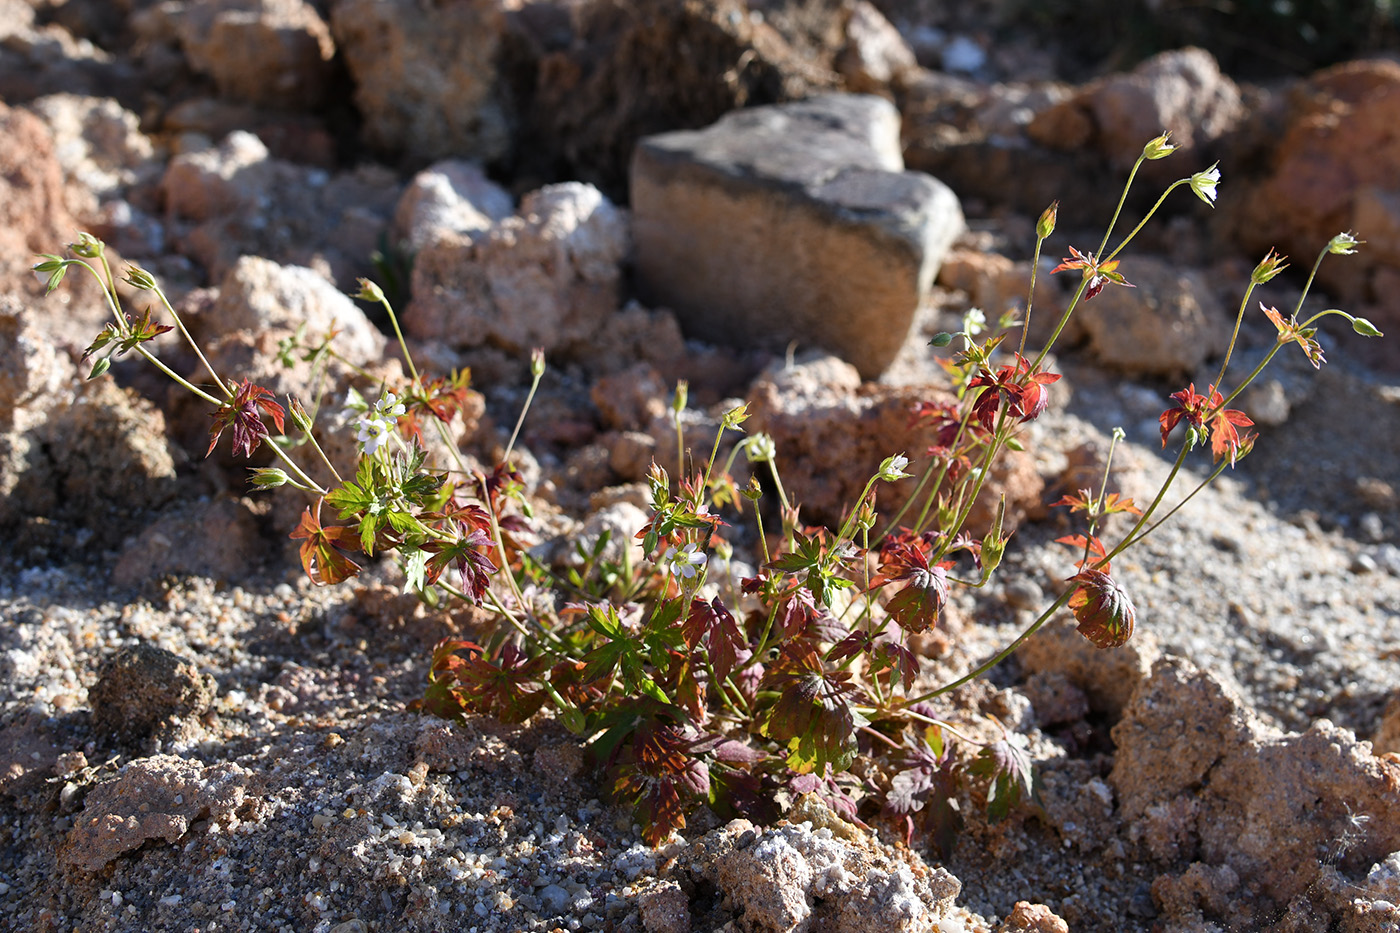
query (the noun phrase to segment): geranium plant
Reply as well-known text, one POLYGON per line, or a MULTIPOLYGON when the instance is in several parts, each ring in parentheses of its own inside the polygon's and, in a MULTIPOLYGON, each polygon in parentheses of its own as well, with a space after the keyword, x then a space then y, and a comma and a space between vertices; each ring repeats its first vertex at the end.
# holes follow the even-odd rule
MULTIPOLYGON (((502 460, 489 474, 427 461, 423 431, 441 432, 466 401, 466 375, 424 376, 415 367, 393 309, 379 288, 366 281, 356 297, 383 305, 397 336, 409 375, 371 400, 350 394, 359 458, 352 475, 340 476, 317 444, 305 399, 276 400, 266 388, 213 371, 152 275, 131 266, 124 281, 154 298, 159 313, 123 314, 102 244, 88 235, 36 265, 51 290, 74 268, 95 276, 107 293, 114 319, 87 350, 97 379, 115 355, 134 351, 212 406, 209 451, 228 433, 235 453, 246 457, 268 445, 280 463, 252 471, 255 487, 295 486, 311 500, 294 530, 303 567, 317 585, 347 581, 378 555, 393 555, 407 588, 429 600, 458 599, 483 608, 494 622, 475 639, 447 638, 431 654, 422 710, 443 717, 486 715, 517 723, 548 710, 593 749, 616 796, 634 809, 646 840, 657 844, 684 826, 696 807, 769 819, 785 796, 813 792, 851 819, 883 814, 910 835, 921 831, 946 848, 958 826, 954 795, 971 781, 981 786, 994 821, 1036 795, 1031 758, 1010 734, 982 743, 941 721, 928 701, 986 673, 1063 609, 1073 613, 1085 638, 1105 650, 1127 642, 1138 623, 1133 602, 1111 565, 1225 469, 1239 464, 1256 442, 1248 415, 1230 406, 1284 345, 1296 342, 1315 367, 1324 361, 1314 325, 1324 316, 1342 316, 1363 336, 1380 336, 1369 322, 1332 308, 1299 320, 1312 276, 1291 316, 1261 304, 1279 339, 1262 363, 1227 389, 1227 366, 1253 291, 1281 272, 1284 259, 1270 252, 1252 273, 1218 377, 1200 393, 1193 384, 1173 394, 1160 420, 1163 447, 1182 428, 1169 478, 1145 508, 1106 489, 1078 491, 1057 503, 1084 517, 1085 530, 1061 539, 1077 556, 1066 563, 1067 588, 1011 644, 949 684, 929 685, 912 637, 936 627, 956 588, 983 588, 998 574, 1008 541, 1004 500, 986 528, 968 526, 997 460, 1045 410, 1059 376, 1047 369, 1048 355, 1075 310, 1110 284, 1130 288, 1123 251, 1178 186, 1213 204, 1221 177, 1214 166, 1171 184, 1142 222, 1110 249, 1117 213, 1095 251, 1073 248, 1054 272, 1079 273, 1079 286, 1044 348, 1029 354, 1030 295, 1022 322, 1006 317, 990 329, 980 312, 967 315, 961 332, 935 337, 953 400, 918 404, 910 415, 936 437, 928 450, 893 453, 875 471, 835 529, 807 525, 781 479, 779 449, 764 435, 743 437, 744 406, 725 413, 706 459, 692 460, 676 417, 678 475, 651 466, 649 520, 635 533, 645 560, 605 561, 603 546, 579 549, 579 567, 544 567, 524 545, 531 525, 530 497, 510 458, 519 423, 502 460), (189 342, 213 385, 208 391, 169 369, 146 344, 174 327, 189 342), (725 579, 728 526, 755 521, 754 571, 739 579, 725 579), (1206 480, 1168 509, 1165 499, 1189 456, 1208 443, 1213 465, 1206 480), (878 489, 916 476, 914 493, 894 516, 878 514, 878 489), (1136 520, 1116 542, 1102 540, 1104 518, 1118 512, 1136 520), (753 471, 743 487, 731 474, 741 452, 753 471), (861 756, 878 758, 883 767, 850 772, 861 756), (961 758, 951 752, 958 741, 979 750, 961 758), (764 528, 764 513, 780 515, 780 528, 764 528), (302 445, 284 439, 289 420, 302 445)), ((1123 190, 1124 199, 1141 162, 1167 157, 1174 148, 1165 134, 1147 144, 1123 190)), ((1054 204, 1037 220, 1034 269, 1059 216, 1054 204)), ((1313 268, 1327 255, 1351 253, 1359 241, 1343 233, 1326 244, 1313 268)), ((531 357, 531 399, 545 372, 543 355, 531 357)), ((683 383, 672 401, 677 416, 687 403, 683 383)))

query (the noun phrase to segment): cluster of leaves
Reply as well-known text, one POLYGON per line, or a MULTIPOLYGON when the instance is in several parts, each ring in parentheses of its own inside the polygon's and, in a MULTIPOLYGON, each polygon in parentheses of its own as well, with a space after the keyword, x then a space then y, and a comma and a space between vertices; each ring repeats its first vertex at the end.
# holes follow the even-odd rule
MULTIPOLYGON (((428 464, 424 431, 444 429, 468 401, 467 376, 422 377, 399 336, 411 378, 382 388, 373 404, 353 391, 348 401, 361 449, 353 477, 342 477, 321 453, 330 480, 321 485, 289 455, 293 439, 282 437, 288 415, 303 444, 319 455, 311 414, 294 398, 284 407, 262 386, 224 381, 205 363, 219 394, 209 394, 171 371, 170 375, 213 405, 210 451, 229 430, 234 451, 247 457, 266 444, 282 465, 254 469, 254 485, 299 487, 313 499, 293 532, 307 576, 318 585, 347 581, 374 555, 393 553, 409 589, 429 600, 460 599, 485 609, 498 623, 476 638, 443 640, 433 652, 422 710, 451 719, 478 714, 521 723, 547 707, 586 742, 608 770, 613 792, 633 807, 648 842, 660 843, 700 806, 764 821, 785 795, 813 793, 853 819, 880 816, 949 848, 963 819, 956 801, 972 788, 984 797, 992 821, 1035 799, 1036 781, 1027 748, 1003 729, 980 741, 941 721, 928 701, 988 671, 1063 608, 1073 613, 1084 636, 1102 649, 1124 644, 1135 631, 1135 608, 1111 561, 1164 520, 1163 499, 1190 452, 1208 441, 1215 465, 1208 481, 1249 453, 1255 441, 1247 415, 1227 407, 1263 366, 1225 395, 1225 368, 1202 395, 1192 385, 1174 394, 1161 420, 1163 446, 1178 425, 1185 433, 1170 478, 1146 509, 1109 491, 1083 489, 1057 503, 1083 515, 1087 530, 1060 540, 1080 554, 1064 591, 1015 642, 959 679, 931 688, 911 637, 935 628, 956 587, 983 588, 1000 569, 1007 542, 1004 499, 986 529, 966 527, 997 460, 1045 410, 1059 376, 1045 369, 1049 345, 1032 357, 1026 351, 1027 322, 1005 317, 990 332, 980 312, 972 312, 958 334, 939 335, 932 344, 955 350, 940 359, 952 389, 949 399, 917 405, 911 417, 934 441, 918 455, 923 470, 903 509, 882 521, 875 507, 879 486, 912 480, 904 453, 883 461, 836 529, 806 526, 783 486, 771 437, 747 436, 720 462, 721 445, 748 417, 744 406, 726 412, 708 458, 674 478, 656 464, 650 469, 650 518, 635 534, 644 560, 606 561, 606 540, 578 551, 583 565, 556 571, 530 556, 530 501, 509 452, 490 475, 428 464), (734 580, 715 567, 731 552, 724 528, 751 515, 758 528, 752 573, 734 580), (1135 517, 1133 527, 1111 546, 1101 539, 1105 519, 1117 512, 1135 517), (754 473, 742 488, 731 471, 742 450, 754 473), (758 474, 765 471, 778 502, 767 508, 758 474), (877 758, 880 766, 850 773, 859 756, 877 758), (781 515, 781 528, 769 536, 763 516, 781 515), (1020 329, 1020 347, 1007 353, 1001 344, 1020 329)), ((1071 253, 1054 271, 1080 273, 1078 291, 1053 331, 1056 338, 1077 306, 1110 285, 1130 287, 1117 256, 1142 225, 1107 252, 1112 223, 1097 251, 1071 253)), ((149 308, 137 320, 119 314, 88 353, 135 351, 165 369, 145 344, 171 327, 153 324, 149 308)), ((1316 366, 1323 360, 1313 323, 1323 315, 1343 315, 1363 335, 1377 332, 1363 320, 1332 309, 1301 322, 1265 306, 1281 346, 1297 342, 1316 366)), ((116 296, 100 243, 87 237, 71 247, 78 259, 49 256, 37 267, 54 287, 72 264, 88 269, 116 296)), ((1176 182, 1212 204, 1220 174, 1212 167, 1176 182)), ((1272 253, 1255 269, 1239 315, 1254 288, 1278 274, 1284 262, 1272 253)), ((126 281, 153 294, 186 333, 150 275, 132 268, 126 281)), ((1054 204, 1037 222, 1036 258, 1056 227, 1054 204)), ((379 288, 365 282, 358 297, 380 303, 398 332, 398 320, 379 288)), ((1173 148, 1165 135, 1149 143, 1139 161, 1166 157, 1173 148)), ((1348 253, 1358 241, 1341 234, 1322 252, 1348 253)), ((543 356, 535 353, 531 398, 544 372, 543 356)), ((672 406, 677 415, 686 403, 683 383, 672 406)), ((687 461, 677 417, 677 449, 687 461)))

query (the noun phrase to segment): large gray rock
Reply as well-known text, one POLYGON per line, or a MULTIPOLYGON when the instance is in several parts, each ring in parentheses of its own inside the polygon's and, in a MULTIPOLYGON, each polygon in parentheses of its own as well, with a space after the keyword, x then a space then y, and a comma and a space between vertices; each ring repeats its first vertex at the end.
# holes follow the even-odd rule
POLYGON ((733 112, 705 130, 669 133, 647 138, 637 148, 631 169, 638 286, 645 300, 674 308, 691 335, 716 342, 781 350, 791 341, 828 348, 852 362, 867 379, 876 376, 895 358, 942 258, 965 225, 958 200, 948 188, 929 176, 903 171, 897 110, 883 98, 832 94, 797 103, 733 112))

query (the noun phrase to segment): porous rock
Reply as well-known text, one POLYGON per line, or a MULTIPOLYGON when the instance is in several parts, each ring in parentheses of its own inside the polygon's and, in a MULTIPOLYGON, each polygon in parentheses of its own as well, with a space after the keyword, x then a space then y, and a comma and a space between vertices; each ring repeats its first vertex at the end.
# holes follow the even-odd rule
POLYGON ((392 173, 380 167, 367 166, 336 174, 272 158, 266 145, 253 134, 241 130, 229 134, 219 145, 184 153, 172 159, 161 182, 174 247, 202 264, 211 280, 220 280, 244 255, 255 255, 281 263, 312 267, 348 291, 356 276, 369 274, 368 258, 378 247, 402 187, 392 173))
POLYGON ((222 95, 255 104, 286 109, 312 109, 323 104, 332 76, 331 61, 336 50, 328 27, 313 5, 303 0, 208 0, 184 4, 176 27, 187 61, 193 70, 211 76, 222 95))
POLYGON ((1137 375, 1179 376, 1193 372, 1204 361, 1223 353, 1229 338, 1228 313, 1198 273, 1179 268, 1163 260, 1144 256, 1126 260, 1119 269, 1136 288, 1126 288, 1110 284, 1093 299, 1082 302, 1076 313, 1096 357, 1106 366, 1137 375))
POLYGON ((36 516, 48 521, 79 523, 96 531, 91 540, 106 547, 118 543, 146 511, 162 506, 175 492, 175 464, 161 412, 129 390, 120 389, 110 378, 83 383, 70 397, 64 391, 54 397, 40 396, 17 416, 29 422, 29 429, 0 435, 0 486, 9 494, 0 501, 0 525, 36 516))
MULTIPOLYGON (((1281 129, 1265 136, 1258 155, 1264 166, 1223 219, 1241 246, 1260 255, 1273 246, 1302 264, 1310 262, 1334 235, 1351 230, 1366 243, 1353 256, 1329 257, 1320 266, 1317 278, 1355 313, 1362 313, 1387 333, 1400 323, 1400 203, 1400 140, 1392 131, 1400 117, 1400 63, 1384 60, 1343 63, 1316 73, 1289 95, 1281 129)), ((1378 361, 1393 368, 1395 352, 1378 343, 1365 348, 1380 354, 1378 361)))
POLYGON ((860 93, 889 93, 891 86, 901 85, 905 76, 915 71, 918 64, 914 53, 896 27, 868 0, 857 0, 849 9, 845 30, 845 44, 837 54, 835 63, 849 90, 860 93))
POLYGON ((1030 138, 1047 147, 1070 150, 1092 147, 1110 159, 1121 170, 1132 166, 1148 141, 1168 130, 1172 143, 1181 149, 1177 159, 1226 135, 1246 114, 1239 88, 1220 69, 1212 54, 1198 47, 1163 52, 1144 61, 1131 72, 1115 74, 1085 86, 1068 99, 1037 114, 1026 129, 1030 138))
POLYGON ((461 160, 443 160, 418 173, 407 186, 395 209, 393 230, 395 241, 412 252, 416 252, 438 241, 448 234, 468 236, 486 231, 496 222, 514 214, 514 203, 508 192, 489 180, 479 165, 461 160))
POLYGON ((44 286, 30 270, 37 254, 62 254, 65 244, 72 241, 80 225, 69 212, 63 166, 56 154, 53 137, 41 119, 29 111, 0 104, 0 292, 22 297, 26 316, 32 318, 39 332, 63 347, 82 351, 102 328, 110 312, 103 299, 101 289, 90 275, 67 274, 60 292, 43 301, 44 286), (55 313, 55 305, 62 307, 62 313, 55 313))
MULTIPOLYGON (((165 574, 190 574, 222 579, 236 579, 253 571, 267 550, 261 542, 256 518, 248 500, 220 498, 193 502, 177 502, 143 525, 123 543, 112 569, 113 583, 131 587, 165 574)), ((292 519, 305 503, 286 496, 292 519)), ((246 466, 240 460, 239 473, 246 477, 246 466)))
POLYGON ((707 126, 730 111, 807 97, 839 83, 832 56, 841 47, 845 16, 841 3, 833 0, 795 0, 758 9, 744 0, 596 0, 575 4, 531 3, 511 20, 512 40, 506 48, 519 128, 515 156, 517 170, 545 182, 566 176, 596 185, 615 201, 627 197, 627 165, 639 139, 654 133, 707 126))
POLYGON ((304 340, 314 344, 332 330, 336 330, 335 351, 356 365, 378 362, 386 349, 386 340, 352 299, 321 275, 309 268, 282 264, 256 256, 244 256, 238 260, 221 282, 218 296, 210 310, 194 319, 198 324, 197 339, 208 342, 226 334, 241 330, 257 333, 273 329, 294 330, 306 325, 304 340))
POLYGON ((442 341, 459 350, 484 344, 523 354, 539 346, 547 352, 566 351, 593 338, 620 305, 620 263, 629 250, 629 233, 624 215, 593 186, 571 182, 543 188, 524 197, 517 215, 498 222, 483 234, 470 237, 446 236, 420 253, 414 263, 411 303, 404 317, 407 330, 421 340, 442 341))
POLYGON ((158 755, 130 762, 116 778, 91 790, 60 852, 61 864, 94 873, 120 856, 150 841, 178 842, 197 820, 207 819, 231 829, 245 816, 256 818, 256 799, 248 796, 253 774, 236 764, 224 762, 209 766, 170 755, 158 755))
MULTIPOLYGON (((153 181, 161 169, 152 140, 141 131, 139 116, 121 106, 116 100, 62 93, 44 96, 29 106, 47 125, 54 139, 54 153, 64 173, 68 211, 87 220, 94 215, 100 202, 122 197, 133 184, 153 181)), ((55 252, 59 244, 55 244, 46 251, 55 252)))
POLYGON ((217 691, 212 677, 200 674, 194 664, 165 649, 146 643, 139 643, 118 650, 102 663, 96 684, 88 690, 95 730, 104 741, 136 742, 170 728, 180 720, 200 715, 208 709, 217 691))
MULTIPOLYGON (((744 426, 749 433, 766 432, 775 440, 778 467, 786 490, 795 504, 801 502, 803 519, 827 524, 837 522, 885 458, 904 452, 914 462, 906 471, 918 476, 921 453, 934 443, 936 432, 925 425, 911 425, 914 406, 921 401, 949 400, 945 389, 933 386, 891 386, 863 383, 854 367, 833 356, 816 355, 801 359, 795 366, 773 366, 755 382, 748 396, 750 419, 744 426)), ((1043 483, 1028 451, 1007 451, 996 463, 969 518, 969 529, 985 528, 993 516, 1001 494, 1007 495, 1006 529, 1013 529, 1038 502, 1043 483)), ((885 518, 894 514, 912 492, 917 480, 911 479, 879 484, 879 510, 885 518)))
POLYGON ((371 147, 421 163, 452 156, 489 160, 504 155, 510 146, 508 118, 497 66, 510 5, 499 0, 466 0, 426 9, 416 0, 343 0, 332 8, 331 31, 355 83, 355 102, 365 121, 363 137, 371 147))
POLYGON ((1077 631, 1074 624, 1057 624, 1053 622, 1044 626, 1019 649, 1017 656, 1030 676, 1061 674, 1074 686, 1083 692, 1091 709, 1117 716, 1132 698, 1138 686, 1146 677, 1161 654, 1157 640, 1151 633, 1140 631, 1124 646, 1109 651, 1097 648, 1077 631))
MULTIPOLYGON (((1227 870, 1246 885, 1250 895, 1285 905, 1319 877, 1320 860, 1344 834, 1351 842, 1336 864, 1346 871, 1362 870, 1400 848, 1400 764, 1376 756, 1350 732, 1319 719, 1304 733, 1282 733, 1266 725, 1217 677, 1178 657, 1159 660, 1112 731, 1118 750, 1109 780, 1119 795, 1121 814, 1132 837, 1151 829, 1152 808, 1187 798, 1194 806, 1177 810, 1185 843, 1179 854, 1204 866, 1196 872, 1214 888, 1229 893, 1227 870)), ((1203 895, 1190 897, 1192 909, 1221 912, 1203 895)), ((1238 908, 1238 898, 1229 898, 1228 909, 1238 908)))
POLYGON ((965 226, 956 195, 931 176, 903 171, 897 111, 884 99, 859 95, 829 95, 797 103, 754 108, 730 114, 704 130, 676 132, 645 138, 636 149, 631 171, 638 286, 645 300, 674 309, 689 334, 717 343, 781 350, 793 341, 838 352, 870 379, 883 372, 898 352, 944 255, 965 226))
POLYGON ((875 837, 833 817, 841 832, 806 821, 759 830, 746 820, 738 820, 710 833, 692 847, 689 871, 715 885, 738 917, 740 928, 758 933, 797 933, 817 929, 854 933, 875 929, 908 933, 937 930, 941 921, 950 916, 962 884, 944 869, 929 870, 906 851, 884 846, 875 837))
POLYGON ((1374 750, 1377 755, 1388 754, 1395 754, 1400 755, 1400 692, 1396 692, 1388 701, 1372 741, 1374 750))
POLYGON ((1069 933, 1069 925, 1047 906, 1019 900, 1014 906, 1012 912, 996 927, 996 933, 1069 933))

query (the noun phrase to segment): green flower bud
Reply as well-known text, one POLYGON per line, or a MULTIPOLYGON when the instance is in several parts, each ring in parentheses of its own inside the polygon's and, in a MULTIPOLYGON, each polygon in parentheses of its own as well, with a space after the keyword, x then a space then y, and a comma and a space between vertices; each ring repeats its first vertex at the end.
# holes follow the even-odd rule
POLYGON ((1344 232, 1333 237, 1328 243, 1327 250, 1331 253, 1341 255, 1348 255, 1356 252, 1354 247, 1366 241, 1357 240, 1351 232, 1344 232))
POLYGON ((940 332, 929 341, 928 345, 938 348, 945 348, 951 344, 955 335, 948 332, 940 332))
POLYGON ((360 286, 360 290, 354 297, 360 300, 364 300, 378 303, 384 301, 385 297, 381 288, 376 284, 370 280, 365 278, 360 278, 356 280, 360 286))
POLYGON ((156 281, 150 273, 138 266, 128 264, 124 280, 133 287, 142 290, 152 290, 156 288, 156 281))
POLYGON ((1278 255, 1272 248, 1251 273, 1251 281, 1257 285, 1266 283, 1280 273, 1288 265, 1285 261, 1287 257, 1278 255))
POLYGON ((273 488, 285 485, 291 482, 291 478, 283 469, 272 467, 267 468, 259 468, 251 470, 250 482, 259 489, 273 488))
POLYGON ((546 367, 545 353, 542 347, 532 348, 530 365, 532 378, 539 379, 544 374, 546 367))
POLYGON ((1148 160, 1159 160, 1171 154, 1177 147, 1169 143, 1170 132, 1165 132, 1147 143, 1143 150, 1143 156, 1148 160))
POLYGON ((1036 234, 1039 239, 1047 239, 1054 231, 1057 223, 1058 201, 1057 199, 1041 213, 1036 225, 1036 234))
POLYGON ((76 255, 85 258, 98 258, 103 254, 105 247, 102 241, 85 232, 80 232, 77 241, 68 244, 68 249, 76 255))
POLYGON ((1383 336, 1382 332, 1377 329, 1368 319, 1357 317, 1352 318, 1352 329, 1358 334, 1368 337, 1379 337, 1383 336))
POLYGON ((96 360, 87 378, 90 381, 98 378, 106 373, 110 367, 110 357, 104 356, 96 360))

